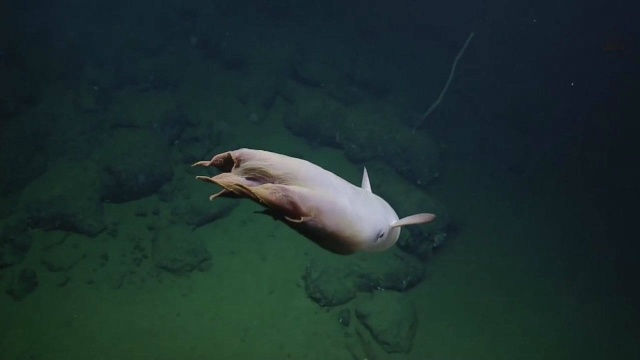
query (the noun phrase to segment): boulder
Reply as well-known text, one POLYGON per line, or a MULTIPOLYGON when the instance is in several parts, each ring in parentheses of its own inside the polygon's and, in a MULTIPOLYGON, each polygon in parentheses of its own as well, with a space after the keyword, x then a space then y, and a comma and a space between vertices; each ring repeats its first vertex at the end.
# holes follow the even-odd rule
POLYGON ((311 87, 321 87, 329 83, 333 83, 339 80, 340 74, 336 69, 325 63, 315 58, 311 58, 304 61, 299 61, 292 65, 291 76, 293 80, 303 85, 311 87))
POLYGON ((78 247, 72 245, 69 241, 65 241, 45 249, 41 259, 41 262, 48 271, 53 272, 60 272, 69 270, 81 261, 87 255, 78 247))
POLYGON ((440 146, 426 134, 415 134, 408 128, 400 126, 392 120, 400 116, 380 106, 362 106, 346 111, 345 107, 325 99, 314 99, 305 102, 300 101, 284 114, 283 121, 285 127, 295 135, 303 138, 312 145, 338 148, 344 151, 346 157, 352 162, 358 164, 371 161, 383 161, 409 182, 423 188, 439 177, 442 164, 440 146))
POLYGON ((174 203, 171 209, 171 214, 176 223, 185 223, 195 228, 214 222, 222 218, 228 216, 239 203, 236 199, 218 199, 213 202, 207 200, 205 196, 199 199, 180 201, 174 203))
POLYGON ((29 226, 46 230, 58 230, 69 231, 94 237, 105 229, 103 218, 103 208, 99 197, 101 184, 95 168, 90 164, 61 161, 50 165, 46 172, 28 185, 23 192, 20 199, 20 206, 27 215, 29 222, 29 226))
MULTIPOLYGON (((33 140, 46 138, 48 130, 45 125, 50 122, 44 120, 44 115, 32 114, 30 113, 24 116, 20 116, 13 121, 0 120, 2 127, 0 134, 0 178, 0 194, 4 197, 19 193, 30 182, 45 172, 47 165, 48 152, 43 151, 43 141, 35 141, 33 140)), ((6 213, 11 214, 7 210, 11 208, 7 206, 0 209, 0 218, 6 213)), ((0 105, 0 115, 8 98, 2 96, 2 101, 0 105)), ((19 84, 23 82, 17 80, 12 84, 19 84)))
POLYGON ((158 121, 153 124, 153 129, 160 138, 164 140, 165 144, 170 146, 176 144, 182 137, 186 129, 194 125, 184 108, 180 106, 177 106, 168 110, 160 117, 158 121))
POLYGON ((421 134, 417 135, 407 128, 400 127, 394 131, 395 135, 386 148, 384 155, 384 160, 409 182, 424 187, 436 179, 440 175, 441 161, 440 148, 435 141, 429 136, 425 134, 421 134))
POLYGON ((341 148, 340 130, 346 119, 346 114, 340 107, 320 100, 314 100, 299 104, 285 112, 283 116, 283 122, 286 128, 295 135, 303 138, 312 145, 317 146, 327 146, 337 148, 341 148))
POLYGON ((100 192, 102 200, 107 202, 120 203, 139 199, 156 193, 161 187, 172 179, 173 171, 171 166, 169 146, 166 144, 167 136, 176 136, 172 133, 152 132, 140 129, 130 128, 122 128, 112 131, 113 135, 107 140, 95 154, 96 161, 101 168, 102 188, 100 192))
POLYGON ((302 277, 305 287, 305 291, 308 297, 321 306, 336 306, 347 303, 356 297, 357 286, 355 277, 350 274, 348 270, 340 267, 325 266, 315 263, 313 263, 306 268, 302 277))
POLYGON ((190 165, 195 162, 206 158, 212 156, 215 148, 219 146, 223 137, 223 129, 219 126, 215 126, 210 123, 206 123, 198 126, 191 126, 186 128, 175 145, 180 155, 180 161, 186 164, 190 165))
POLYGON ((306 295, 320 306, 336 306, 346 303, 355 298, 358 292, 370 292, 384 289, 400 291, 408 290, 417 284, 425 277, 425 265, 414 257, 396 250, 391 250, 376 257, 370 254, 356 255, 351 257, 348 262, 338 262, 340 263, 314 261, 306 268, 302 278, 304 282, 306 295))
POLYGON ((39 283, 38 282, 37 274, 34 269, 29 268, 25 268, 17 272, 10 281, 5 291, 7 295, 8 295, 16 301, 22 300, 36 289, 39 283))
POLYGON ((24 227, 16 227, 9 225, 4 227, 0 233, 0 269, 19 264, 24 258, 30 249, 32 244, 32 236, 28 233, 24 227))
POLYGON ((201 239, 193 237, 191 228, 183 226, 170 226, 172 227, 157 230, 152 239, 152 257, 154 262, 157 267, 178 275, 189 273, 195 270, 204 271, 210 269, 212 256, 203 243, 201 239))
POLYGON ((381 291, 374 293, 365 299, 359 299, 355 310, 357 319, 366 327, 376 342, 388 353, 407 353, 411 350, 417 327, 417 319, 415 309, 405 295, 392 291, 381 291))

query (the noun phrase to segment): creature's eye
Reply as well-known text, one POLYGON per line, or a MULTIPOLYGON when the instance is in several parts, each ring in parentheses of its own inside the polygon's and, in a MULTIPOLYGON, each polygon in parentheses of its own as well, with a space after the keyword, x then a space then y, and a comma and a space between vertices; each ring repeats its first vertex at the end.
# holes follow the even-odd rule
POLYGON ((379 240, 383 238, 385 234, 384 230, 383 232, 382 230, 378 235, 377 239, 379 240))

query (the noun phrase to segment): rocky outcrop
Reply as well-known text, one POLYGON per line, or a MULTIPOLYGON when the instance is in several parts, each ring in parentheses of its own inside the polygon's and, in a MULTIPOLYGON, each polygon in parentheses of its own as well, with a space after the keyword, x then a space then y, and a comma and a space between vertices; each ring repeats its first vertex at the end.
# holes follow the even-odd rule
POLYGON ((3 224, 4 226, 0 234, 0 269, 15 265, 21 263, 24 258, 30 249, 32 244, 32 236, 24 230, 24 224, 3 224))
POLYGON ((228 216, 239 203, 236 199, 218 199, 213 202, 207 200, 205 196, 198 199, 187 201, 178 201, 174 203, 171 209, 172 221, 179 223, 187 224, 195 228, 214 222, 222 218, 228 216))
POLYGON ((336 306, 346 303, 355 298, 358 292, 368 292, 386 289, 398 291, 404 291, 410 289, 423 279, 425 272, 425 266, 417 259, 394 249, 377 257, 367 254, 352 257, 348 262, 339 264, 324 262, 314 262, 306 268, 302 278, 304 282, 307 296, 321 306, 336 306))
POLYGON ((374 293, 368 297, 358 300, 355 311, 357 319, 367 328, 371 335, 380 346, 388 353, 407 353, 411 350, 417 327, 417 321, 416 312, 413 306, 406 296, 397 292, 391 291, 382 291, 374 293))
POLYGON ((68 271, 86 257, 86 255, 79 247, 73 246, 67 241, 64 241, 56 245, 45 249, 41 259, 41 262, 46 269, 51 272, 61 272, 68 271))
POLYGON ((102 170, 100 174, 101 182, 100 194, 103 201, 116 203, 120 203, 139 199, 156 193, 161 187, 172 179, 173 173, 170 161, 170 152, 164 135, 140 129, 127 129, 115 129, 112 135, 101 147, 96 156, 97 163, 102 170))
POLYGON ((212 257, 208 250, 204 245, 201 239, 190 236, 192 233, 189 228, 181 226, 173 226, 168 228, 156 230, 152 240, 152 255, 155 265, 159 268, 178 275, 185 274, 196 270, 205 271, 210 269, 212 257))
POLYGON ((35 290, 39 284, 36 271, 30 268, 24 268, 17 272, 11 279, 5 291, 5 293, 15 300, 19 301, 23 299, 35 290))
POLYGON ((48 230, 58 230, 69 231, 94 237, 105 229, 102 204, 100 200, 100 195, 101 182, 93 166, 85 163, 60 162, 51 165, 46 172, 28 185, 24 190, 20 200, 20 206, 27 215, 30 227, 48 230))
POLYGON ((385 162, 410 183, 425 186, 438 177, 441 166, 440 148, 435 141, 425 134, 416 135, 410 129, 399 126, 387 118, 396 116, 392 114, 380 114, 385 109, 368 108, 347 110, 346 108, 325 99, 312 99, 305 102, 298 102, 283 115, 283 122, 286 128, 296 135, 315 145, 329 146, 343 150, 347 158, 354 163, 376 160, 385 162))

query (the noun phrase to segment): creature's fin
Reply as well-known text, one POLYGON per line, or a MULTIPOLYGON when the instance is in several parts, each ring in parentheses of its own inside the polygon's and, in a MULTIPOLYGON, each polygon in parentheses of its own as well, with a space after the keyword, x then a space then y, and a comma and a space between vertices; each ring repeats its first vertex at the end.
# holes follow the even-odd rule
POLYGON ((409 225, 419 224, 426 223, 430 222, 434 220, 436 216, 434 214, 426 213, 419 213, 421 214, 416 214, 409 216, 403 218, 398 220, 391 224, 391 227, 399 227, 409 225))
POLYGON ((369 191, 367 192, 372 192, 370 183, 367 170, 366 171, 366 167, 365 166, 362 179, 362 183, 361 185, 362 189, 369 191))

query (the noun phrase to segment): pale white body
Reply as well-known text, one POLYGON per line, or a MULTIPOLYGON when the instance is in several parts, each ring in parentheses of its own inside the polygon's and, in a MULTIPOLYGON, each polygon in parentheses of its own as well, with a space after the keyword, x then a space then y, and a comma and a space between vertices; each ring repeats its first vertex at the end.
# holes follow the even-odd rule
POLYGON ((383 251, 394 245, 399 237, 401 226, 430 222, 436 215, 424 213, 413 215, 400 220, 392 207, 382 198, 371 192, 368 176, 365 168, 361 187, 355 186, 333 173, 305 160, 271 152, 249 149, 240 149, 218 155, 210 161, 205 161, 194 164, 204 166, 215 166, 225 172, 214 177, 199 177, 199 179, 215 183, 223 187, 223 191, 213 196, 248 197, 281 215, 286 224, 330 251, 343 254, 359 251, 383 251))

